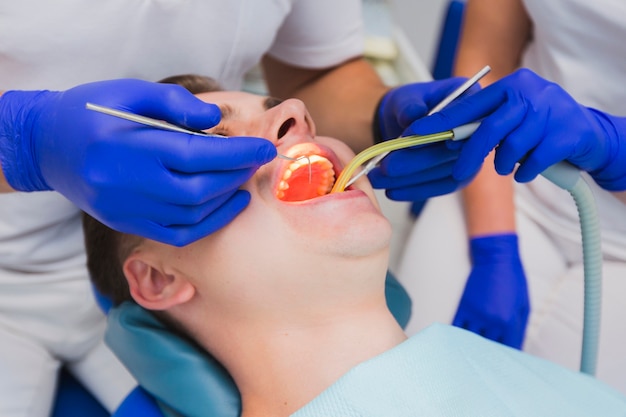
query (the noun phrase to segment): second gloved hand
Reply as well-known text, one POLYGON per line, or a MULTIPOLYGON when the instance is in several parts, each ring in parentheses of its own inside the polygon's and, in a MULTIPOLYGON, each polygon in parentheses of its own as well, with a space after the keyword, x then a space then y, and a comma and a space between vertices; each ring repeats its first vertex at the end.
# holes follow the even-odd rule
POLYGON ((515 179, 520 182, 530 181, 553 164, 565 160, 590 174, 600 186, 611 191, 626 190, 626 118, 613 116, 579 104, 561 87, 540 77, 528 69, 521 69, 476 93, 457 100, 440 112, 417 122, 415 127, 429 132, 447 130, 477 120, 482 120, 480 127, 463 145, 449 181, 463 182, 475 175, 489 152, 496 147, 495 167, 498 173, 505 175, 510 174, 520 162, 515 174, 515 179))
MULTIPOLYGON (((369 178, 375 188, 386 189, 387 196, 393 200, 408 201, 421 201, 433 196, 445 194, 459 187, 455 182, 448 179, 459 153, 458 146, 443 143, 395 151, 386 156, 378 167, 370 172, 369 178)), ((404 136, 416 134, 435 133, 414 128, 414 122, 424 117, 434 107, 464 82, 466 78, 457 77, 438 81, 410 84, 393 89, 384 96, 379 105, 375 119, 374 127, 378 142, 404 136)), ((469 91, 477 91, 480 87, 476 85, 469 91)))
POLYGON ((246 207, 249 201, 249 193, 238 189, 261 166, 276 157, 276 149, 269 141, 258 138, 241 138, 231 139, 211 138, 156 129, 87 110, 85 106, 87 102, 128 111, 194 129, 205 129, 215 126, 221 117, 219 108, 198 99, 181 86, 125 79, 85 84, 63 92, 39 91, 9 91, 0 96, 0 163, 9 185, 19 191, 55 190, 100 221, 118 231, 139 235, 174 245, 184 245, 207 235, 224 226, 246 207))
POLYGON ((464 328, 490 339, 515 348, 521 348, 523 341, 530 308, 526 279, 519 255, 517 236, 513 234, 503 234, 470 239, 472 267, 453 322, 455 326, 464 328))

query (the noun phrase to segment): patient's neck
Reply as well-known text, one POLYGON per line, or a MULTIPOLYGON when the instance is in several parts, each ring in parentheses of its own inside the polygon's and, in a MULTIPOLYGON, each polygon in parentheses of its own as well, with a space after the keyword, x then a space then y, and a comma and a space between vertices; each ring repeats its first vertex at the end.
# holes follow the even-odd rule
POLYGON ((248 340, 249 346, 238 346, 237 360, 227 366, 242 394, 243 411, 242 415, 246 417, 259 416, 288 416, 311 400, 357 364, 373 357, 395 346, 405 340, 404 334, 387 309, 375 309, 363 308, 360 312, 356 310, 350 313, 337 312, 335 317, 310 323, 306 326, 277 328, 270 330, 268 336, 255 340, 248 340))
POLYGON ((298 294, 294 294, 295 302, 286 301, 284 310, 260 312, 258 316, 267 316, 256 320, 249 317, 243 320, 234 319, 231 323, 213 326, 199 336, 199 342, 222 362, 233 377, 241 393, 244 417, 265 416, 288 416, 314 398, 354 366, 392 348, 405 340, 406 336, 387 308, 384 293, 384 269, 380 271, 361 271, 354 277, 358 284, 341 281, 333 285, 333 280, 340 280, 341 270, 336 278, 327 279, 326 297, 311 290, 304 291, 302 300, 298 300, 298 294))

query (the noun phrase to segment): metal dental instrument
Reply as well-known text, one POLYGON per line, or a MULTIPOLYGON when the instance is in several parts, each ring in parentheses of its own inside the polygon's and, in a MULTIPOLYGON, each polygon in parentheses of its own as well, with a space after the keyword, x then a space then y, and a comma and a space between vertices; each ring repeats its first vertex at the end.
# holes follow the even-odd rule
POLYGON ((445 98, 437 105, 430 110, 427 115, 431 115, 435 113, 440 111, 466 91, 472 86, 489 73, 491 69, 488 64, 479 71, 445 98))
MULTIPOLYGON (((202 131, 185 128, 160 120, 132 113, 94 104, 89 102, 85 104, 87 109, 127 120, 153 127, 184 133, 192 134, 200 136, 219 138, 228 138, 228 136, 204 132, 202 131)), ((311 162, 309 156, 303 156, 296 158, 289 157, 281 154, 276 155, 280 158, 292 161, 298 161, 305 158, 308 162, 309 168, 309 182, 311 182, 312 174, 311 162)))
MULTIPOLYGON (((470 78, 446 97, 428 112, 427 117, 441 110, 461 95, 482 78, 492 70, 488 64, 470 78)), ((366 174, 376 167, 381 160, 388 155, 389 151, 378 155, 369 161, 360 172, 350 179, 350 181, 344 186, 347 187, 354 183, 357 179, 366 174)))
POLYGON ((312 181, 312 164, 309 156, 304 155, 297 158, 288 157, 288 156, 280 154, 277 154, 277 157, 287 160, 292 161, 298 161, 304 159, 306 159, 308 163, 308 177, 309 185, 312 181))
POLYGON ((94 104, 87 102, 86 107, 87 109, 138 123, 149 126, 182 133, 186 133, 201 136, 212 137, 227 138, 227 136, 216 134, 212 134, 201 131, 193 130, 185 128, 160 120, 128 112, 94 104))

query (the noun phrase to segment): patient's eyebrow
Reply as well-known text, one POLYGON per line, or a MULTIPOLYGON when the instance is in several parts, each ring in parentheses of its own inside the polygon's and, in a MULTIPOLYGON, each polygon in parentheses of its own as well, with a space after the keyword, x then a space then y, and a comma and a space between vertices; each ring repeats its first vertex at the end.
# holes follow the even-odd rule
MULTIPOLYGON (((226 104, 220 104, 218 106, 220 110, 222 120, 232 118, 235 113, 236 113, 236 109, 231 106, 232 105, 226 104)), ((278 105, 284 101, 284 100, 270 96, 265 98, 263 102, 263 107, 266 111, 278 105)))
POLYGON ((227 104, 220 104, 218 106, 220 110, 222 119, 227 119, 233 116, 234 111, 233 107, 227 104))
POLYGON ((278 105, 284 101, 284 100, 274 97, 270 97, 265 98, 263 105, 266 111, 278 105))

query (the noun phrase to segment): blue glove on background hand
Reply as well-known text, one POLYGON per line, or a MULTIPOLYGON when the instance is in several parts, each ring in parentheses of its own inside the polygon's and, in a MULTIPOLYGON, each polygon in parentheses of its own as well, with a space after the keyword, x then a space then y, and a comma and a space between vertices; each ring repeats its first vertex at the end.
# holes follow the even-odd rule
POLYGON ((498 173, 506 176, 514 170, 516 163, 520 162, 514 178, 519 182, 529 182, 551 165, 564 160, 588 172, 601 187, 613 191, 626 190, 626 118, 612 116, 581 105, 559 86, 544 79, 527 69, 521 69, 474 94, 457 100, 440 112, 417 122, 415 128, 432 132, 446 130, 474 121, 483 119, 479 128, 464 144, 451 176, 452 180, 462 182, 476 174, 487 154, 496 146, 495 167, 498 173))
POLYGON ((530 308, 526 279, 519 254, 517 234, 504 234, 473 238, 470 241, 472 268, 452 324, 466 329, 490 339, 518 349, 522 346, 530 308))
POLYGON ((126 79, 85 84, 63 92, 37 91, 9 91, 0 97, 0 160, 7 181, 15 189, 21 191, 55 190, 100 221, 118 231, 139 235, 174 245, 184 245, 220 229, 246 207, 250 198, 249 193, 238 189, 260 166, 276 157, 276 147, 267 140, 256 138, 221 139, 204 137, 150 128, 128 121, 90 111, 85 108, 87 102, 129 111, 193 129, 207 129, 217 124, 221 116, 218 106, 200 101, 181 86, 126 79))
MULTIPOLYGON (((438 144, 430 146, 421 146, 392 152, 381 162, 380 166, 370 172, 369 178, 375 188, 384 188, 388 197, 394 200, 407 201, 421 201, 433 196, 447 193, 454 190, 450 186, 457 187, 455 182, 437 182, 441 178, 447 178, 459 154, 458 146, 449 146, 438 144)), ((380 141, 394 139, 398 137, 426 133, 414 127, 414 122, 422 118, 435 106, 467 79, 459 77, 432 82, 410 84, 393 89, 384 96, 379 105, 377 116, 380 141)), ((477 91, 480 87, 476 85, 469 91, 477 91)))

